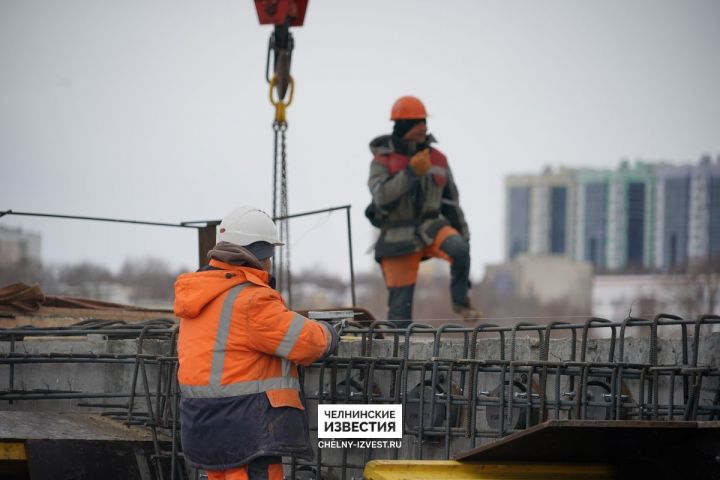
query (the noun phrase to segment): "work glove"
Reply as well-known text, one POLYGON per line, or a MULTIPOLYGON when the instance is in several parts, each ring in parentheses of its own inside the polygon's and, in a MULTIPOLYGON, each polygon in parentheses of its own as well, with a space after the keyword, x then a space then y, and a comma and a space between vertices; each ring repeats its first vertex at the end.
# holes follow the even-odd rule
POLYGON ((330 333, 331 337, 331 341, 329 345, 321 359, 322 360, 336 353, 337 353, 338 346, 340 341, 340 336, 336 329, 328 322, 322 322, 322 323, 326 330, 330 333))
POLYGON ((424 149, 412 156, 409 163, 411 168, 413 169, 416 175, 420 176, 425 175, 431 166, 431 162, 430 153, 429 149, 424 149))

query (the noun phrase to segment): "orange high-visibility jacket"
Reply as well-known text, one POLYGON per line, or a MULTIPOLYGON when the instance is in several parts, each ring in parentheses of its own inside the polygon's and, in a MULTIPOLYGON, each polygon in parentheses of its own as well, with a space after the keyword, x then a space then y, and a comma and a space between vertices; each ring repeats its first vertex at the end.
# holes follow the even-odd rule
POLYGON ((181 435, 184 454, 192 465, 205 469, 222 470, 245 464, 259 456, 274 456, 291 455, 312 459, 307 418, 300 396, 296 364, 307 365, 325 356, 337 341, 337 333, 327 324, 313 321, 287 309, 279 293, 268 286, 269 274, 260 270, 211 260, 209 270, 179 275, 175 285, 175 314, 181 319, 178 343, 179 370, 178 377, 181 393, 181 435))

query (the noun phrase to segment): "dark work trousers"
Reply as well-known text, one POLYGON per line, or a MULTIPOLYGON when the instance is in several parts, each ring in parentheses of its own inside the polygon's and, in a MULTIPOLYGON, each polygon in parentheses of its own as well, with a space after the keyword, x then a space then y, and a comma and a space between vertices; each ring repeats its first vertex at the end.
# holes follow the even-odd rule
MULTIPOLYGON (((468 297, 470 264, 470 250, 468 242, 462 237, 458 235, 453 235, 446 238, 439 247, 451 259, 451 273, 450 292, 453 305, 469 305, 468 297)), ((411 324, 413 299, 415 284, 406 286, 389 288, 388 307, 389 305, 388 319, 401 328, 405 328, 411 324)), ((418 256, 418 265, 420 258, 418 256)))
POLYGON ((274 480, 271 476, 269 472, 270 465, 276 464, 274 465, 282 464, 282 457, 259 457, 252 461, 248 466, 248 480, 274 480))

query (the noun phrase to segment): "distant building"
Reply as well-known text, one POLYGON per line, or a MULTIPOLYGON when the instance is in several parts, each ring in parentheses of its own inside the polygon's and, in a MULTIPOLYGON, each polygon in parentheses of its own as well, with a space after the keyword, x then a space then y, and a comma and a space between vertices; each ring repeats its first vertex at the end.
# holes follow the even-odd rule
POLYGON ((703 259, 720 255, 720 158, 714 164, 708 156, 702 158, 698 165, 686 166, 662 166, 655 171, 657 192, 656 209, 656 246, 653 266, 658 270, 671 271, 683 266, 691 259, 703 259))
POLYGON ((56 286, 54 294, 64 296, 85 298, 115 303, 127 305, 132 305, 147 308, 168 308, 170 302, 139 302, 133 299, 134 287, 123 285, 113 281, 86 281, 75 285, 65 284, 60 284, 56 286))
POLYGON ((594 265, 596 272, 641 271, 669 272, 686 265, 690 259, 701 259, 720 254, 720 156, 714 163, 707 155, 696 165, 675 166, 663 163, 636 162, 632 167, 626 160, 616 170, 561 169, 555 172, 549 169, 538 175, 514 175, 506 178, 506 202, 505 251, 508 260, 522 253, 537 255, 560 255, 579 261, 588 261, 594 265))
POLYGON ((540 175, 509 176, 506 181, 506 203, 507 207, 506 218, 506 258, 511 259, 522 253, 529 253, 534 255, 553 254, 574 257, 575 229, 569 227, 576 221, 576 183, 573 170, 562 169, 556 173, 549 170, 540 175))
POLYGON ((576 175, 579 185, 578 208, 580 212, 576 226, 579 231, 577 237, 579 241, 576 250, 576 259, 591 261, 597 270, 616 270, 628 267, 638 269, 648 268, 651 264, 653 227, 652 229, 654 187, 651 164, 639 162, 632 168, 628 162, 623 162, 616 171, 578 171, 576 175))
POLYGON ((690 187, 689 238, 688 245, 690 256, 694 258, 704 258, 710 256, 720 255, 720 157, 713 163, 708 155, 701 160, 700 164, 694 167, 690 173, 690 187))
POLYGON ((696 276, 682 274, 673 275, 659 274, 643 274, 641 275, 600 275, 594 277, 592 292, 592 310, 594 316, 616 320, 625 318, 631 313, 633 317, 652 318, 659 313, 669 313, 689 319, 696 318, 699 314, 710 313, 720 309, 720 297, 711 291, 717 288, 717 283, 700 281, 696 276))
POLYGON ((21 262, 34 262, 39 263, 41 259, 41 238, 40 234, 32 232, 26 232, 19 228, 10 228, 0 226, 0 267, 6 267, 15 265, 21 262))
POLYGON ((521 254, 506 262, 487 266, 484 282, 493 290, 494 294, 501 298, 519 297, 536 299, 541 305, 562 304, 584 314, 590 312, 593 275, 592 266, 586 262, 578 262, 559 256, 521 254))

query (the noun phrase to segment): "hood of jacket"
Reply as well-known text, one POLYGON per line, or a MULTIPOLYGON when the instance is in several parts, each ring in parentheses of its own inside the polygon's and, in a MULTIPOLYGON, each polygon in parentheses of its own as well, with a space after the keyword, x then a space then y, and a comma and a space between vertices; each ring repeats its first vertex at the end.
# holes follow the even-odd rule
POLYGON ((175 289, 174 312, 176 316, 188 319, 196 318, 205 306, 238 284, 249 282, 256 285, 268 287, 269 274, 262 270, 245 266, 232 265, 213 259, 209 264, 213 269, 202 271, 180 274, 175 283, 175 289))

